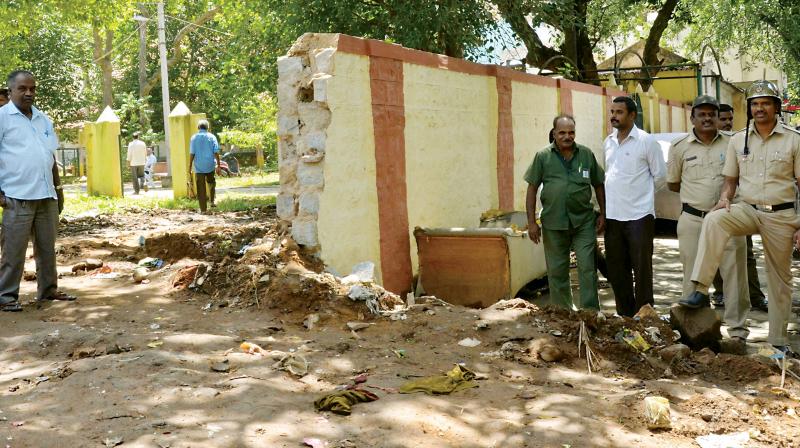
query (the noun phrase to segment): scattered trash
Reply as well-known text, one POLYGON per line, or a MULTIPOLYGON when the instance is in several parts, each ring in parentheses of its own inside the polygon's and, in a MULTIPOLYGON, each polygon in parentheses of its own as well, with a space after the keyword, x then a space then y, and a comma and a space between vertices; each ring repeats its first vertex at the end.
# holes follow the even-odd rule
POLYGON ((671 427, 670 412, 670 405, 667 398, 656 396, 650 396, 644 398, 645 412, 645 416, 647 423, 648 429, 668 429, 671 427))
POLYGON ((651 348, 650 344, 644 339, 638 331, 632 331, 628 328, 624 328, 615 335, 615 340, 626 343, 638 351, 643 352, 647 351, 651 348))
POLYGON ((113 272, 113 269, 109 266, 103 266, 97 270, 94 274, 90 275, 90 278, 95 279, 115 279, 120 275, 116 272, 113 272))
POLYGON ((197 265, 193 281, 189 284, 188 288, 194 290, 200 288, 204 283, 212 269, 211 266, 205 263, 201 263, 197 265))
POLYGON ((658 314, 655 310, 650 304, 646 304, 640 308, 638 312, 634 316, 634 320, 640 320, 649 318, 658 319, 660 318, 658 314))
POLYGON ((149 272, 148 268, 139 266, 141 267, 139 267, 135 268, 132 273, 132 277, 134 282, 136 283, 140 283, 147 279, 149 272))
MULTIPOLYGON (((658 327, 653 326, 644 328, 645 332, 650 338, 653 343, 657 345, 662 344, 663 340, 662 340, 660 331, 658 327)), ((650 305, 645 305, 648 306, 650 305)))
POLYGON ((10 424, 14 427, 20 427, 24 426, 26 422, 24 421, 15 421, 10 424))
POLYGON ((418 392, 422 392, 429 395, 448 394, 470 388, 479 386, 473 381, 476 377, 475 373, 463 366, 457 364, 448 372, 444 374, 435 376, 427 377, 409 381, 402 385, 399 389, 399 393, 406 394, 418 392))
POLYGON ((350 415, 352 411, 352 406, 358 403, 375 401, 380 398, 371 392, 359 389, 352 389, 335 392, 327 395, 315 401, 314 406, 317 411, 330 411, 336 414, 343 415, 350 415))
POLYGON ((558 337, 562 336, 562 332, 558 330, 550 330, 549 333, 550 334, 554 336, 558 337))
POLYGON ((466 347, 475 347, 481 344, 481 341, 477 339, 471 338, 465 338, 458 342, 458 345, 466 347))
POLYGON ((212 307, 212 303, 210 302, 208 302, 202 309, 202 311, 210 311, 212 307))
POLYGON ((371 262, 362 262, 355 265, 351 271, 351 273, 341 279, 342 284, 349 284, 361 282, 373 282, 375 265, 371 262))
POLYGON ((258 345, 254 343, 246 342, 242 342, 240 347, 245 353, 254 354, 265 354, 265 350, 258 345))
POLYGON ((164 260, 157 258, 148 257, 141 260, 137 263, 138 266, 143 267, 150 269, 160 269, 164 264, 164 260))
POLYGON ((265 274, 261 276, 258 281, 260 283, 265 283, 269 282, 270 278, 270 276, 269 274, 265 274))
POLYGON ((142 235, 141 234, 138 238, 138 243, 139 247, 143 247, 145 246, 146 240, 144 236, 142 235))
POLYGON ((302 355, 295 353, 285 353, 272 367, 276 369, 290 372, 290 373, 299 377, 305 376, 308 372, 309 363, 302 355))
POLYGON ((157 330, 161 328, 162 327, 159 324, 155 323, 152 324, 151 324, 149 328, 152 330, 157 330))
POLYGON ((406 351, 403 349, 393 349, 392 352, 399 358, 406 358, 406 351))
POLYGON ((37 275, 35 271, 30 271, 26 270, 23 274, 23 280, 28 281, 34 281, 37 279, 37 275))
POLYGON ((748 432, 736 432, 738 433, 718 434, 712 434, 704 436, 698 436, 695 440, 701 448, 744 448, 750 440, 750 436, 748 432))
POLYGON ((375 294, 369 287, 362 285, 353 285, 350 289, 348 293, 348 297, 354 301, 365 301, 375 298, 375 294))
POLYGON ((158 341, 153 341, 147 344, 148 347, 152 348, 156 348, 162 346, 164 342, 160 340, 156 340, 158 341))

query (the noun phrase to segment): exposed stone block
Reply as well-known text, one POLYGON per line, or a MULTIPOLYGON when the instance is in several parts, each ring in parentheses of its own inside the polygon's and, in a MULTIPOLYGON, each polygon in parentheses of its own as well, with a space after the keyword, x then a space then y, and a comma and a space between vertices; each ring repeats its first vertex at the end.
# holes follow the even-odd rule
POLYGON ((298 106, 298 110, 301 121, 303 125, 303 130, 314 131, 324 130, 330 125, 331 115, 330 111, 319 103, 313 102, 309 103, 300 103, 298 106))
POLYGON ((315 192, 305 192, 300 195, 299 200, 299 214, 302 215, 304 214, 309 215, 316 217, 319 211, 319 194, 315 192))
POLYGON ((299 245, 309 247, 316 247, 319 245, 316 220, 305 220, 295 219, 292 223, 292 232, 291 230, 292 237, 299 245))
POLYGON ((666 347, 660 350, 659 354, 664 361, 670 362, 674 359, 677 360, 681 359, 688 358, 691 353, 691 349, 685 344, 678 343, 666 347))
POLYGON ((299 77, 302 73, 304 67, 303 66, 302 58, 294 56, 283 56, 278 58, 277 62, 279 79, 285 83, 294 77, 299 77))
POLYGON ((326 132, 316 131, 306 133, 303 137, 307 148, 315 150, 318 152, 324 152, 325 150, 327 137, 325 133, 326 132))
POLYGON ((327 86, 328 82, 331 77, 330 75, 321 75, 323 76, 315 77, 312 81, 314 95, 313 97, 315 102, 327 102, 327 86))
POLYGON ((276 201, 276 208, 277 214, 280 219, 287 220, 292 220, 296 216, 295 201, 295 196, 291 194, 282 193, 277 196, 276 201))
POLYGON ((721 324, 721 320, 715 311, 706 307, 698 309, 691 309, 675 304, 670 309, 670 318, 671 326, 682 334, 680 341, 692 348, 694 350, 699 350, 706 347, 714 350, 718 350, 720 340, 722 336, 720 330, 721 324))
POLYGON ((299 115, 287 115, 279 114, 277 120, 278 127, 277 132, 278 136, 295 136, 299 135, 299 115))
POLYGON ((318 50, 313 50, 311 53, 310 62, 311 68, 314 73, 332 73, 333 68, 332 65, 335 52, 335 48, 325 48, 318 50))
POLYGON ((322 187, 324 183, 324 176, 322 164, 299 163, 298 166, 296 175, 297 175, 298 182, 301 187, 322 187))

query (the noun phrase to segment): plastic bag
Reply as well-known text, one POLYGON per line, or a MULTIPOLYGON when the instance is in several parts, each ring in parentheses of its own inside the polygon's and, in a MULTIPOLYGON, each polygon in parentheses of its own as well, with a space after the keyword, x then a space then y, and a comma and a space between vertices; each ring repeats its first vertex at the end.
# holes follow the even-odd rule
POLYGON ((671 428, 670 411, 670 405, 667 398, 656 396, 651 396, 644 399, 645 409, 645 416, 647 423, 648 429, 667 429, 671 428))

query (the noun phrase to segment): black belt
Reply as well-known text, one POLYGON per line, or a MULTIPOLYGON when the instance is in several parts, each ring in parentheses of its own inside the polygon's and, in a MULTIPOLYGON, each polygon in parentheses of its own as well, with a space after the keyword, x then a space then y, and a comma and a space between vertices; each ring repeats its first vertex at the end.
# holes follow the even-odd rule
POLYGON ((776 212, 780 211, 794 208, 794 202, 787 202, 782 204, 772 205, 767 205, 749 204, 754 208, 759 211, 766 212, 776 212))
POLYGON ((703 218, 711 212, 706 211, 702 211, 691 206, 683 202, 682 207, 682 211, 698 217, 703 218))

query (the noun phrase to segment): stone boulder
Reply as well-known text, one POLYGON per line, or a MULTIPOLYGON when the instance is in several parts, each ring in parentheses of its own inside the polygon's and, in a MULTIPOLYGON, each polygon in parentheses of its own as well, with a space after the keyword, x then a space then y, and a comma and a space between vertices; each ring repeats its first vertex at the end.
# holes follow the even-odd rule
POLYGON ((721 324, 721 320, 715 311, 709 308, 691 309, 676 304, 671 307, 670 312, 670 322, 672 327, 680 332, 681 336, 680 342, 685 344, 694 350, 700 350, 704 348, 710 348, 716 351, 719 349, 719 342, 722 336, 720 330, 721 324))

